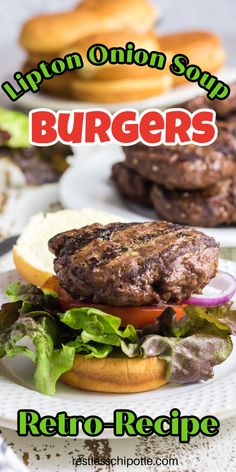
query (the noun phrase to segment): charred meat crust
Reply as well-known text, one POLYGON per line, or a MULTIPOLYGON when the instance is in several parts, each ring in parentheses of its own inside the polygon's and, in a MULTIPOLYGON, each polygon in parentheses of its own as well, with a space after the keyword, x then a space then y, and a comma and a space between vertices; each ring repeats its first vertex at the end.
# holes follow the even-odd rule
POLYGON ((119 191, 122 195, 126 197, 130 200, 141 204, 145 206, 151 206, 150 193, 152 187, 152 183, 144 178, 134 171, 130 170, 123 162, 118 162, 112 166, 112 179, 115 183, 119 191))
POLYGON ((124 163, 119 163, 116 168, 118 176, 115 182, 120 192, 130 199, 139 203, 143 204, 149 200, 149 208, 154 207, 157 214, 160 217, 172 222, 186 225, 215 227, 221 225, 228 225, 236 223, 236 176, 229 179, 224 179, 205 189, 192 191, 186 191, 167 189, 163 186, 154 184, 140 176, 134 171, 126 167, 124 163), (139 196, 142 189, 142 202, 138 195, 136 199, 136 184, 140 180, 139 196), (127 178, 122 178, 125 172, 127 178), (132 199, 130 195, 132 192, 132 199))
POLYGON ((151 192, 151 199, 154 207, 159 216, 171 221, 195 226, 204 226, 213 227, 225 224, 228 225, 236 223, 236 176, 230 179, 223 180, 212 186, 200 191, 186 192, 175 190, 168 190, 161 186, 154 185, 151 192))
POLYGON ((56 256, 54 263, 54 268, 61 285, 73 298, 92 303, 101 303, 120 306, 156 304, 166 302, 179 302, 202 289, 216 273, 218 260, 219 247, 213 238, 191 228, 165 222, 149 222, 145 223, 114 223, 104 226, 97 223, 80 229, 58 234, 49 241, 49 248, 56 256))
POLYGON ((227 118, 227 115, 236 111, 236 83, 230 85, 231 91, 229 97, 224 100, 209 100, 205 95, 201 95, 194 98, 178 106, 186 109, 193 112, 201 108, 210 108, 215 110, 218 118, 223 119, 227 118))
POLYGON ((182 146, 178 145, 170 146, 161 145, 157 146, 147 146, 142 143, 138 143, 133 146, 128 146, 123 148, 126 157, 125 164, 131 169, 135 171, 145 178, 155 183, 165 185, 165 187, 186 190, 202 189, 214 184, 220 180, 231 177, 236 171, 236 134, 233 126, 223 122, 218 122, 218 137, 214 143, 209 146, 204 146, 188 145, 182 146))

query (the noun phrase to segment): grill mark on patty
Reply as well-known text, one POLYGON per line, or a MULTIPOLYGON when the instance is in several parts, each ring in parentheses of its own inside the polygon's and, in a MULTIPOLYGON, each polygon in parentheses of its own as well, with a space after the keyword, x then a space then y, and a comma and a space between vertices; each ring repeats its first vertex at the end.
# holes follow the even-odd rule
MULTIPOLYGON (((170 256, 169 255, 169 251, 171 251, 175 245, 177 241, 173 241, 162 251, 162 255, 163 259, 168 253, 169 258, 170 262, 171 262, 179 257, 181 257, 190 251, 195 253, 202 248, 203 241, 193 240, 193 238, 189 238, 189 241, 183 240, 182 244, 178 244, 178 252, 171 252, 172 257, 170 256)), ((205 248, 212 247, 218 247, 217 243, 215 243, 215 245, 211 244, 211 246, 208 242, 208 246, 205 242, 205 248)))
MULTIPOLYGON (((98 227, 91 231, 86 231, 81 235, 77 235, 72 237, 65 238, 63 245, 65 247, 61 248, 59 247, 62 256, 65 252, 68 256, 72 254, 77 250, 79 250, 85 247, 91 242, 97 239, 101 239, 105 241, 110 240, 112 235, 124 231, 128 227, 134 226, 139 223, 115 223, 110 225, 110 227, 98 227)), ((49 242, 49 249, 57 255, 57 247, 60 246, 60 242, 61 234, 59 234, 51 239, 49 242), (58 239, 59 244, 56 243, 58 239)))
MULTIPOLYGON (((151 241, 154 241, 160 237, 160 235, 165 235, 171 232, 171 234, 181 231, 179 236, 183 237, 187 235, 187 231, 185 232, 183 231, 183 227, 178 225, 173 225, 174 227, 163 230, 157 231, 154 233, 149 233, 142 235, 137 238, 127 240, 128 246, 124 245, 124 244, 114 248, 108 249, 102 253, 101 259, 97 259, 93 258, 86 264, 87 270, 91 271, 96 268, 104 266, 116 258, 129 251, 130 252, 136 251, 142 245, 151 241)), ((176 243, 176 239, 173 243, 168 245, 164 252, 170 247, 176 243)), ((186 241, 183 242, 186 244, 186 241)))
POLYGON ((183 228, 178 225, 174 225, 174 226, 165 230, 161 230, 157 231, 154 233, 147 233, 138 237, 133 239, 133 244, 139 246, 140 243, 147 243, 160 237, 160 235, 165 235, 171 232, 174 233, 178 233, 176 232, 181 231, 181 237, 183 234, 183 228))
POLYGON ((94 258, 87 263, 86 266, 88 271, 91 271, 97 267, 99 267, 103 266, 107 264, 124 253, 128 251, 128 247, 124 246, 120 246, 122 247, 113 248, 109 250, 104 251, 102 255, 102 259, 98 259, 94 258))
MULTIPOLYGON (((188 241, 185 239, 179 241, 175 251, 172 250, 176 245, 177 240, 171 241, 169 243, 163 251, 154 256, 150 256, 150 257, 146 259, 141 270, 145 273, 149 266, 152 262, 154 258, 157 258, 157 262, 162 272, 168 273, 169 271, 168 267, 163 267, 163 262, 167 254, 171 263, 188 252, 196 252, 201 247, 201 243, 198 244, 196 240, 192 238, 192 234, 188 241)), ((187 236, 185 233, 183 236, 187 236)))

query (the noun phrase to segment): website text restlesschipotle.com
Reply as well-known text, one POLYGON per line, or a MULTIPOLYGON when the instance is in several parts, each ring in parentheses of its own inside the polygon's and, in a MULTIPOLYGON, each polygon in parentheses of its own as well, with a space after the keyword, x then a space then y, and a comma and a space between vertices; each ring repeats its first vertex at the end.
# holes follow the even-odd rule
POLYGON ((165 467, 170 466, 178 466, 178 459, 175 457, 161 457, 153 458, 144 456, 137 458, 126 457, 126 456, 121 457, 119 456, 107 458, 103 457, 95 457, 91 456, 87 457, 81 456, 76 457, 72 457, 72 463, 75 467, 86 466, 105 466, 103 465, 112 466, 122 466, 127 468, 134 466, 153 466, 153 465, 165 467))

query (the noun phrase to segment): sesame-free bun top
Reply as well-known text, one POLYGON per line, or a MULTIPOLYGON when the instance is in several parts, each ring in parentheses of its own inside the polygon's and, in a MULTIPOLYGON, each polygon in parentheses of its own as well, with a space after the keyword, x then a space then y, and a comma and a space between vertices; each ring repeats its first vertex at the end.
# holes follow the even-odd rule
POLYGON ((156 77, 157 73, 156 69, 147 66, 143 67, 135 64, 110 64, 109 62, 99 67, 90 63, 87 59, 87 52, 90 47, 95 44, 104 45, 108 48, 125 48, 128 42, 133 42, 135 45, 135 49, 144 49, 150 52, 153 51, 158 51, 159 45, 156 35, 152 32, 139 33, 129 29, 111 32, 100 32, 81 39, 62 52, 62 56, 74 52, 78 52, 82 55, 84 63, 84 68, 77 71, 78 76, 85 79, 108 80, 113 80, 124 79, 130 77, 135 77, 139 78, 143 77, 156 77))
POLYGON ((74 100, 81 100, 100 104, 109 103, 121 103, 139 100, 160 95, 169 89, 172 85, 172 80, 171 73, 165 70, 161 71, 157 71, 156 77, 146 77, 142 76, 141 78, 129 77, 125 79, 111 80, 87 80, 74 79, 71 81, 70 88, 71 95, 74 100))
MULTIPOLYGON (((184 31, 157 37, 160 46, 160 50, 164 52, 166 51, 171 52, 173 56, 176 54, 184 54, 189 58, 190 64, 195 64, 205 70, 213 73, 219 70, 223 66, 225 59, 225 51, 218 36, 210 32, 204 31, 184 31)), ((176 84, 186 83, 184 76, 176 76, 174 79, 176 84)))
POLYGON ((24 279, 29 282, 38 286, 43 286, 47 280, 54 275, 53 264, 54 255, 48 250, 48 240, 57 233, 66 231, 75 228, 80 228, 98 221, 103 224, 117 221, 119 217, 93 209, 85 208, 78 210, 62 210, 52 213, 45 214, 41 213, 36 214, 31 217, 29 223, 27 224, 13 249, 13 258, 17 269, 24 279))
POLYGON ((48 53, 62 50, 78 40, 94 33, 104 31, 112 31, 129 28, 139 32, 147 31, 153 27, 157 18, 157 11, 149 0, 115 0, 83 0, 74 10, 57 13, 35 16, 26 22, 22 29, 19 40, 21 45, 27 50, 33 52, 48 53))

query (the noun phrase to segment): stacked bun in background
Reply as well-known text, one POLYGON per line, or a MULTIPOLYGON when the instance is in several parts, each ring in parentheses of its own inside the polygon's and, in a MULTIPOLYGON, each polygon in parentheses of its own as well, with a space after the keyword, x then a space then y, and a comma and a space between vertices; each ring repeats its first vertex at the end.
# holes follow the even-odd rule
POLYGON ((141 98, 163 92, 171 86, 171 73, 164 73, 164 78, 158 78, 152 69, 138 67, 114 66, 117 72, 114 73, 113 66, 95 67, 86 61, 86 51, 92 44, 99 43, 105 44, 109 47, 122 47, 129 41, 134 41, 137 47, 143 47, 149 50, 156 50, 159 46, 153 30, 159 15, 149 0, 132 0, 128 2, 124 0, 84 0, 73 10, 55 14, 34 17, 24 25, 20 37, 20 44, 27 50, 28 56, 26 68, 32 68, 41 60, 51 60, 57 57, 63 57, 71 52, 79 52, 85 60, 85 67, 81 70, 69 72, 45 82, 44 89, 49 93, 64 97, 69 97, 74 99, 99 102, 128 100, 131 93, 131 99, 141 98), (99 71, 104 71, 101 75, 99 71))
POLYGON ((149 51, 162 51, 166 53, 168 61, 176 53, 186 54, 189 58, 191 63, 196 64, 208 71, 215 72, 224 64, 225 53, 218 37, 211 33, 198 31, 177 33, 161 36, 156 33, 155 29, 159 15, 150 0, 87 0, 83 0, 72 10, 58 13, 36 16, 28 20, 23 27, 20 36, 20 44, 26 51, 28 56, 24 67, 25 71, 35 68, 41 60, 50 61, 54 59, 76 51, 80 53, 85 61, 84 68, 76 71, 72 71, 45 81, 41 86, 47 93, 69 99, 107 103, 137 100, 161 94, 176 85, 182 84, 185 79, 176 77, 170 73, 168 66, 162 71, 145 66, 127 65, 116 65, 92 66, 86 59, 86 51, 92 44, 101 43, 109 47, 124 47, 129 40, 135 43, 136 48, 143 48, 149 51))
POLYGON ((172 146, 161 145, 153 147, 138 143, 133 146, 124 147, 125 160, 114 165, 112 171, 112 177, 118 189, 126 198, 135 202, 155 209, 158 216, 172 222, 196 226, 207 226, 212 227, 224 224, 231 224, 236 223, 236 84, 231 87, 231 94, 224 104, 216 102, 209 103, 205 97, 201 96, 189 101, 181 106, 193 111, 198 108, 209 107, 215 107, 217 115, 218 136, 215 142, 208 146, 187 145, 183 146, 178 145, 172 146))

